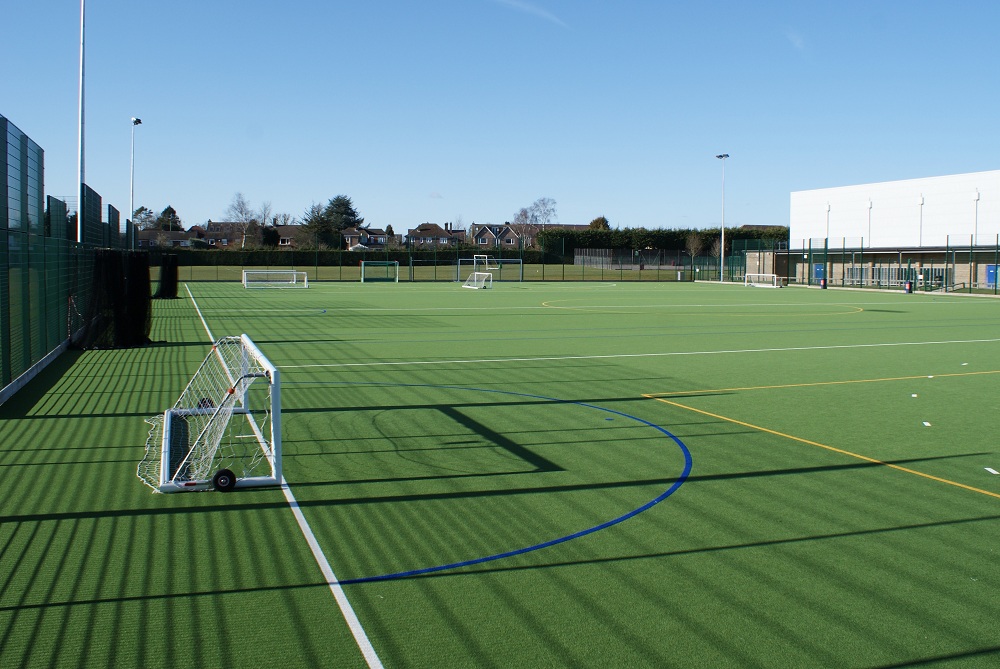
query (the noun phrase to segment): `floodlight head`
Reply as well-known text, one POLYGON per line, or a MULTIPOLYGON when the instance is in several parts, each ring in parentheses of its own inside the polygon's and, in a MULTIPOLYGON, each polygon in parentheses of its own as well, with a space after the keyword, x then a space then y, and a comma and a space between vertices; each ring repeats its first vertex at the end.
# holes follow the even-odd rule
POLYGON ((141 119, 134 117, 132 117, 132 124, 134 125, 138 125, 142 124, 142 123, 141 119))
POLYGON ((716 155, 716 158, 721 159, 725 159, 729 157, 729 154, 718 154, 720 155, 716 155))

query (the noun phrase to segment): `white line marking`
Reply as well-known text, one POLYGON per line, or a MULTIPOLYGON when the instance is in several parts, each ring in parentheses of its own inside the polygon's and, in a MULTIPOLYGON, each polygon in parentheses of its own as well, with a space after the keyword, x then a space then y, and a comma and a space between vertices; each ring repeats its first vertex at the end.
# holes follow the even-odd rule
POLYGON ((557 356, 514 358, 443 360, 364 362, 350 363, 325 363, 290 365, 282 365, 282 369, 323 368, 396 366, 423 365, 469 364, 574 360, 635 358, 729 354, 824 350, 933 345, 972 343, 993 343, 1000 342, 1000 338, 986 339, 862 344, 798 347, 680 352, 616 354, 581 356, 557 356))
POLYGON ((923 424, 923 426, 928 427, 930 427, 932 423, 924 421, 923 424))
POLYGON ((992 468, 986 467, 985 470, 990 473, 994 475, 996 475, 1000 474, 998 471, 992 468))
POLYGON ((209 327, 196 301, 187 284, 185 284, 185 288, 207 333, 213 345, 216 341, 216 340, 209 327))
MULTIPOLYGON (((383 666, 329 563, 307 521, 286 480, 282 477, 282 490, 300 529, 323 575, 354 638, 370 669, 383 669, 383 666)), ((208 326, 196 301, 186 283, 185 288, 193 304, 212 343, 216 341, 208 326)))
POLYGON ((282 479, 282 489, 286 499, 321 571, 360 650, 365 658, 369 668, 374 669, 382 669, 383 665, 356 615, 331 566, 302 512, 298 503, 283 476, 282 479))

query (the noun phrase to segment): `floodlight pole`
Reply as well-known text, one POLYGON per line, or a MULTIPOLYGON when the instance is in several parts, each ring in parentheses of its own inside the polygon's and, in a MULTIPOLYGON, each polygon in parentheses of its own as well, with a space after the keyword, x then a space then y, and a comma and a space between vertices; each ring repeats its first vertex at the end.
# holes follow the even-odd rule
POLYGON ((128 220, 132 222, 131 249, 135 251, 135 239, 134 202, 134 146, 135 126, 140 125, 142 122, 140 118, 132 117, 131 142, 130 175, 130 190, 129 211, 128 220))
POLYGON ((724 281, 725 249, 725 160, 730 157, 727 153, 716 155, 716 158, 722 160, 722 212, 721 229, 720 252, 720 283, 724 281))
POLYGON ((79 180, 77 212, 77 242, 83 244, 83 186, 85 182, 85 136, 84 129, 85 107, 84 82, 85 66, 85 0, 80 0, 80 39, 79 62, 79 77, 78 88, 79 92, 78 107, 78 172, 79 180))

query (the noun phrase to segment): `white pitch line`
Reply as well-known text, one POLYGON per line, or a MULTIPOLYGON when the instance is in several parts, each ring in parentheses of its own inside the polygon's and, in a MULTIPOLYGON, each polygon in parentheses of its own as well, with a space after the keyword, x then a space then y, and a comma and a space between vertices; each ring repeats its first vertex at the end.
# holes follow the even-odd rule
POLYGON ((1000 475, 1000 472, 992 468, 986 467, 985 470, 990 473, 994 475, 1000 475))
MULTIPOLYGON (((282 477, 281 485, 285 498, 291 509, 298 525, 321 571, 356 642, 370 669, 383 669, 383 666, 367 635, 340 584, 330 564, 302 512, 286 480, 282 477)), ((215 340, 189 287, 184 285, 207 333, 214 345, 215 340)))
POLYGON ((548 356, 512 358, 402 361, 366 362, 346 363, 323 363, 292 365, 282 365, 282 369, 368 367, 391 366, 469 364, 574 360, 611 359, 706 355, 825 350, 889 347, 977 343, 993 343, 1000 342, 1000 338, 986 339, 932 341, 920 342, 907 342, 797 347, 704 351, 619 354, 579 356, 548 356))
POLYGON ((352 634, 370 669, 382 669, 382 664, 363 627, 358 619, 331 566, 302 512, 300 507, 284 477, 282 477, 282 489, 289 505, 316 561, 319 566, 328 585, 352 634))

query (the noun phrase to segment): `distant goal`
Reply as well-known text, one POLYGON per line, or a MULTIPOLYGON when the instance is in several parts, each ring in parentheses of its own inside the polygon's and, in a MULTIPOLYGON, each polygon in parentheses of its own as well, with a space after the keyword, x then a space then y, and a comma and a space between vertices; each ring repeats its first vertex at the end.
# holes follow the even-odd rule
POLYGON ((244 288, 309 288, 307 272, 290 270, 243 270, 242 281, 244 288))
POLYGON ((752 287, 758 287, 779 288, 784 285, 784 278, 774 274, 746 274, 744 282, 745 286, 752 287))
POLYGON ((398 261, 361 261, 360 266, 360 278, 361 282, 399 282, 399 265, 398 261))
POLYGON ((489 272, 472 272, 464 283, 462 288, 479 289, 488 289, 492 288, 492 281, 493 275, 489 272))

